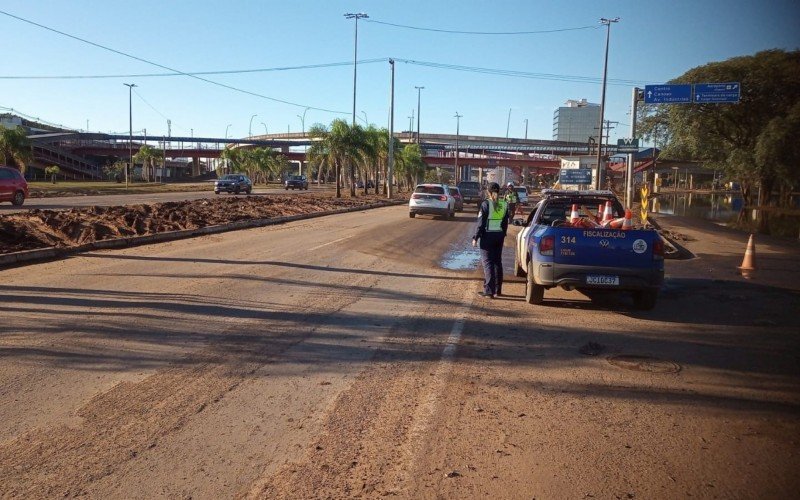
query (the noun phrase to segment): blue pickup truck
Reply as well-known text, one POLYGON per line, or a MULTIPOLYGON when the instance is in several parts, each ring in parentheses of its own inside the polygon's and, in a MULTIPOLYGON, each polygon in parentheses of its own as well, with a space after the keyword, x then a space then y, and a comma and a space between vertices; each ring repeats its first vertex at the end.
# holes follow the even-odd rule
POLYGON ((533 305, 542 303, 545 290, 554 287, 582 291, 589 294, 597 290, 616 290, 632 294, 637 309, 649 310, 655 306, 664 275, 664 245, 659 234, 654 229, 615 229, 603 227, 576 227, 569 223, 573 206, 578 208, 578 215, 587 219, 587 226, 591 226, 599 207, 610 201, 614 217, 621 217, 624 213, 623 207, 611 191, 589 191, 543 190, 541 200, 534 208, 517 237, 515 253, 515 274, 519 277, 527 277, 526 300, 533 305))

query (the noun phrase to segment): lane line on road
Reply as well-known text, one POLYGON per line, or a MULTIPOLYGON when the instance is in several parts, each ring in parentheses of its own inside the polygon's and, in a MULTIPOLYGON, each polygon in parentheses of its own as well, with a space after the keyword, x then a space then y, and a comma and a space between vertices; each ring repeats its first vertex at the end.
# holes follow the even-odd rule
POLYGON ((414 414, 405 449, 407 468, 405 468, 402 480, 405 485, 413 484, 413 479, 411 475, 416 468, 416 452, 421 449, 424 436, 439 405, 439 401, 445 387, 447 378, 451 371, 457 347, 462 335, 467 315, 471 307, 475 292, 474 287, 467 287, 464 296, 461 306, 455 316, 455 320, 452 327, 426 396, 423 402, 414 414))
POLYGON ((328 242, 308 249, 308 251, 313 251, 324 247, 333 244, 352 238, 354 236, 350 236, 344 237, 339 239, 328 242))

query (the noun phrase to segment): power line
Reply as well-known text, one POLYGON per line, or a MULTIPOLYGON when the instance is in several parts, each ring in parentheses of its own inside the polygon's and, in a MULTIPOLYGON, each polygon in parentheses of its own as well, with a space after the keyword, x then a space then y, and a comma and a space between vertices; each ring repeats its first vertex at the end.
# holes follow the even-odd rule
MULTIPOLYGON (((322 68, 342 66, 352 66, 352 61, 343 62, 327 63, 282 67, 229 70, 199 71, 186 72, 182 73, 154 73, 132 74, 112 74, 90 75, 31 75, 9 76, 0 76, 0 80, 8 80, 23 79, 36 80, 59 79, 102 79, 125 78, 173 77, 179 76, 245 74, 249 73, 272 72, 322 68)), ((359 60, 357 64, 368 64, 381 62, 385 62, 388 58, 375 58, 373 59, 359 60)))
POLYGON ((498 32, 463 31, 457 30, 450 30, 431 28, 418 27, 385 22, 367 18, 366 22, 406 29, 451 34, 484 35, 523 35, 544 34, 571 31, 591 29, 599 29, 596 25, 546 30, 526 31, 498 32))
MULTIPOLYGON (((466 66, 432 62, 393 58, 396 61, 403 62, 409 64, 435 68, 493 75, 548 80, 573 82, 582 83, 601 83, 602 79, 595 77, 587 77, 575 75, 567 75, 540 73, 524 72, 520 71, 466 66)), ((608 79, 609 84, 629 86, 634 85, 643 85, 642 81, 636 80, 608 79)))
POLYGON ((43 29, 93 46, 126 57, 178 74, 192 78, 224 88, 256 97, 293 106, 312 109, 320 111, 338 114, 350 114, 346 112, 310 106, 267 96, 221 83, 188 73, 157 63, 81 38, 58 30, 35 22, 12 14, 1 10, 0 13, 12 18, 43 29))

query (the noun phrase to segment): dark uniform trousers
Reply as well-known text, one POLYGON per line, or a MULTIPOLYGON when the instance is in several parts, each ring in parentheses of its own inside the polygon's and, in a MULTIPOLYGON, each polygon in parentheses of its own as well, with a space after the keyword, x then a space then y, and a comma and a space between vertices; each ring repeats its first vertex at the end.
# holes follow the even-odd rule
POLYGON ((502 294, 503 274, 502 254, 503 246, 503 242, 501 239, 498 244, 494 244, 488 249, 480 249, 481 260, 484 270, 484 292, 489 295, 502 294))

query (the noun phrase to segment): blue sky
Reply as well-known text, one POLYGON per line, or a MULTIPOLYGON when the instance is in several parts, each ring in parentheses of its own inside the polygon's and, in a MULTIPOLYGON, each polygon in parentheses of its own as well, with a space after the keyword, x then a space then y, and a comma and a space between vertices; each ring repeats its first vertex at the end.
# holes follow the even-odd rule
MULTIPOLYGON (((631 84, 663 83, 698 65, 772 48, 800 49, 800 3, 791 0, 665 1, 390 1, 176 1, 4 0, 0 10, 182 72, 255 69, 353 62, 353 22, 343 18, 345 12, 367 12, 371 19, 359 21, 359 60, 389 58, 552 75, 556 77, 525 78, 451 70, 397 62, 395 86, 396 111, 395 130, 406 130, 418 98, 414 86, 422 86, 422 132, 455 133, 455 112, 460 113, 462 134, 505 136, 509 109, 511 113, 509 136, 524 137, 525 119, 529 120, 528 138, 551 139, 553 111, 568 99, 600 100, 605 29, 598 25, 599 17, 621 17, 611 30, 606 118, 620 122, 610 138, 628 137, 631 84), (393 27, 373 21, 444 30, 500 32, 537 31, 584 27, 589 29, 512 36, 452 34, 393 27)), ((128 131, 128 90, 122 82, 138 84, 133 97, 134 129, 160 136, 167 134, 167 119, 172 120, 172 135, 216 136, 247 136, 252 118, 252 133, 300 131, 305 106, 342 111, 338 114, 311 109, 305 113, 305 128, 316 122, 327 124, 336 117, 350 119, 352 108, 352 65, 297 70, 204 76, 216 82, 300 105, 293 106, 215 86, 186 76, 85 79, 8 79, 21 76, 123 75, 166 72, 161 69, 31 25, 0 14, 4 49, 0 72, 0 106, 72 128, 106 132, 128 131)), ((357 106, 359 118, 384 127, 388 124, 389 71, 387 62, 359 64, 357 106)))

